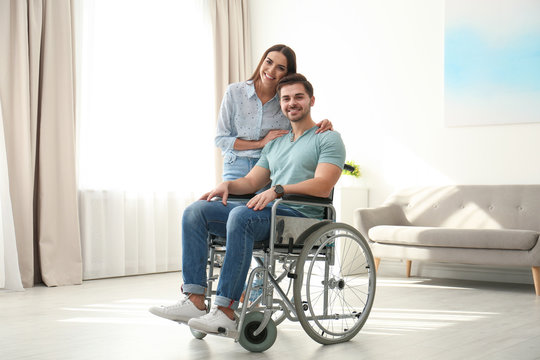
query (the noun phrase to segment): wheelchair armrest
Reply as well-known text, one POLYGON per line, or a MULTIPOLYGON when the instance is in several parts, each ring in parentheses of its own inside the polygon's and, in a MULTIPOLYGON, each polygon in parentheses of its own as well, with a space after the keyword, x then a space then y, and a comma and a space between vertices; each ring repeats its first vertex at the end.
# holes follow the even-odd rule
MULTIPOLYGON (((332 199, 328 198, 318 197, 305 195, 289 194, 285 194, 282 198, 283 200, 294 201, 306 202, 316 204, 332 204, 332 199)), ((229 195, 228 201, 245 201, 249 200, 257 194, 245 194, 243 195, 229 195)), ((216 197, 217 200, 222 198, 216 197)))
POLYGON ((228 201, 241 200, 249 200, 257 194, 252 194, 234 195, 230 194, 228 197, 228 201))
POLYGON ((330 204, 332 203, 332 199, 305 195, 289 194, 285 194, 282 198, 283 200, 294 201, 298 201, 311 203, 318 204, 330 204))

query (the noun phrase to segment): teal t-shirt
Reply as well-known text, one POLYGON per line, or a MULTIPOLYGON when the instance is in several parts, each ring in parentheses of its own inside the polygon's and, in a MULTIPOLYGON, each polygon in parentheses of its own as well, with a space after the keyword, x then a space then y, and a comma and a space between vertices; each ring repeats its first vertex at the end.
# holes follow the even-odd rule
MULTIPOLYGON (((304 132, 296 141, 292 141, 293 135, 292 131, 268 143, 263 149, 257 165, 270 170, 270 175, 272 182, 272 186, 278 184, 282 185, 295 184, 313 178, 315 173, 316 168, 319 163, 331 163, 343 169, 346 153, 344 144, 339 133, 335 131, 328 131, 318 134, 314 133, 319 127, 316 126, 304 132)), ((322 218, 323 209, 319 207, 296 205, 287 205, 301 212, 308 217, 317 218, 322 218)))

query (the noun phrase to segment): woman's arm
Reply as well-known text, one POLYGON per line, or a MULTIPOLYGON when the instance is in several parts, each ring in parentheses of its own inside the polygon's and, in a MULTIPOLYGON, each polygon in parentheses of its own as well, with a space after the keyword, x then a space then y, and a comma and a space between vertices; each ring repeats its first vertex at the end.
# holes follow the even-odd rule
POLYGON ((289 132, 288 130, 270 130, 264 138, 257 140, 250 140, 236 139, 234 143, 234 150, 243 150, 260 149, 264 147, 267 143, 276 138, 280 137, 289 132))
POLYGON ((223 151, 221 152, 226 152, 228 150, 233 149, 236 138, 235 131, 233 123, 234 111, 234 106, 232 98, 231 93, 230 87, 228 87, 223 97, 218 118, 216 135, 215 140, 215 145, 223 151))

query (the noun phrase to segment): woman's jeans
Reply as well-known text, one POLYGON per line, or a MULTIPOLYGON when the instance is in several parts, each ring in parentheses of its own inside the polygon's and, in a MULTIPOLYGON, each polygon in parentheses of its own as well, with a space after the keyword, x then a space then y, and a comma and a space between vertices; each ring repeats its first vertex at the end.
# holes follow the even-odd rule
POLYGON ((237 179, 245 176, 255 165, 258 162, 259 158, 241 157, 236 155, 232 153, 228 153, 224 155, 223 172, 222 177, 224 181, 228 181, 237 179))
MULTIPOLYGON (((229 181, 237 179, 243 177, 248 174, 251 169, 255 166, 259 159, 260 158, 240 157, 230 152, 225 154, 223 166, 223 172, 222 177, 223 181, 229 181)), ((269 184, 267 186, 259 190, 257 193, 261 192, 270 188, 269 184)))
MULTIPOLYGON (((224 206, 221 201, 211 201, 199 200, 187 207, 183 213, 182 224, 182 272, 184 284, 182 288, 184 293, 204 294, 207 283, 206 267, 209 253, 208 234, 212 234, 220 237, 226 237, 226 253, 219 280, 215 305, 237 309, 250 265, 254 243, 268 240, 270 233, 271 204, 261 211, 255 211, 238 202, 229 202, 224 206)), ((296 210, 281 206, 277 210, 277 215, 306 217, 296 210)))

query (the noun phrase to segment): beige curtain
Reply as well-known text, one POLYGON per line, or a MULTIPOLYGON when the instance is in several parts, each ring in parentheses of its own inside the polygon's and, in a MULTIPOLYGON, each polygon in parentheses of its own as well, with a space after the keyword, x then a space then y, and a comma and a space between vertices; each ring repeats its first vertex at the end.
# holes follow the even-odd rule
POLYGON ((5 136, 8 161, 10 191, 12 202, 19 263, 23 285, 29 287, 42 280, 48 286, 78 284, 82 283, 82 269, 77 200, 75 161, 75 91, 73 43, 73 3, 69 0, 0 0, 0 96, 2 100, 5 136))
MULTIPOLYGON (((247 80, 253 70, 251 64, 251 50, 250 27, 248 19, 248 0, 216 0, 210 2, 210 9, 214 33, 215 55, 215 77, 216 81, 215 85, 216 113, 216 122, 222 98, 228 84, 241 81, 247 80)), ((222 166, 222 157, 219 149, 216 149, 215 163, 216 167, 216 182, 221 182, 222 166)))

